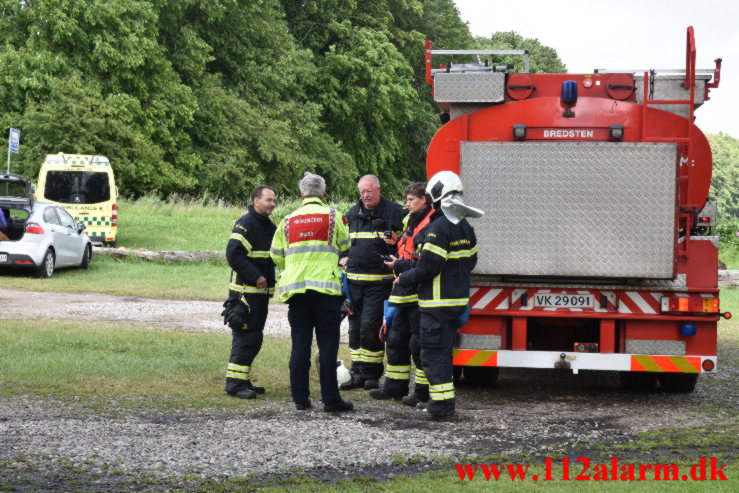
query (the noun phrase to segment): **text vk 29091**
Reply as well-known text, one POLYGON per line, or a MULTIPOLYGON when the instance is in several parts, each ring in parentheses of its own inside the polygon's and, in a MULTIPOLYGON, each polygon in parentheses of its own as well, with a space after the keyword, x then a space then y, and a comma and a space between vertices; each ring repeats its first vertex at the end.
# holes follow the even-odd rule
POLYGON ((461 480, 483 479, 496 481, 500 479, 546 481, 559 480, 568 481, 572 480, 583 481, 642 481, 647 480, 688 481, 727 480, 724 470, 725 464, 719 465, 714 457, 709 458, 701 457, 697 464, 682 467, 675 464, 621 464, 618 458, 612 457, 608 463, 591 464, 590 460, 581 456, 572 464, 568 458, 556 460, 549 458, 544 459, 544 475, 528 474, 529 464, 468 464, 455 466, 461 480), (557 469, 556 474, 552 471, 555 466, 557 469), (561 466, 561 474, 558 467, 561 466))

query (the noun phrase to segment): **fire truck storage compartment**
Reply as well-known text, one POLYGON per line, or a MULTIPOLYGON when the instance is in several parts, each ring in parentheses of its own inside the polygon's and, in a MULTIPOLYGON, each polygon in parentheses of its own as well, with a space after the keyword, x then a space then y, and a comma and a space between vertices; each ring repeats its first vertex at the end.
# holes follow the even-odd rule
POLYGON ((675 257, 677 194, 678 146, 671 143, 593 142, 461 142, 460 168, 466 202, 485 211, 483 218, 473 220, 479 247, 478 262, 473 274, 501 276, 535 276, 592 278, 674 279, 676 266, 675 257))
MULTIPOLYGON (((690 96, 690 87, 683 87, 686 79, 685 74, 657 74, 653 76, 653 91, 649 99, 666 100, 689 100, 690 96)), ((704 103, 705 85, 713 76, 713 74, 697 74, 695 80, 695 90, 694 95, 695 109, 699 108, 704 103)), ((676 114, 688 119, 690 110, 689 106, 685 104, 654 104, 649 106, 651 107, 676 114)), ((643 97, 643 87, 644 79, 643 74, 636 74, 634 78, 635 82, 637 103, 642 105, 643 97)))
POLYGON ((541 317, 529 317, 527 323, 527 350, 542 351, 573 351, 574 343, 591 343, 598 344, 600 340, 600 319, 541 317))

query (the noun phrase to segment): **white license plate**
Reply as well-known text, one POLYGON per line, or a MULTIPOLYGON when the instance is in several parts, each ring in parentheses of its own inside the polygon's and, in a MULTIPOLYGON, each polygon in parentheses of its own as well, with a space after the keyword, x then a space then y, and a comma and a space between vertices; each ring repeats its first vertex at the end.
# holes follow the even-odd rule
POLYGON ((8 259, 8 255, 6 254, 0 254, 0 263, 6 263, 8 259))
POLYGON ((534 307, 559 308, 593 308, 594 304, 594 295, 590 295, 557 293, 534 294, 534 307))

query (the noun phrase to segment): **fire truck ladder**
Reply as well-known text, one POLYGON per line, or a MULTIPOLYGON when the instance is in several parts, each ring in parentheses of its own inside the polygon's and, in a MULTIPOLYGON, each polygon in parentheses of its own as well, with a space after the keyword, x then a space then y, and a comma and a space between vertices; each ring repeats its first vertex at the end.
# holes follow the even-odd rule
POLYGON ((441 72, 470 72, 503 71, 513 69, 513 64, 494 66, 480 60, 480 55, 521 55, 524 57, 525 73, 529 73, 529 55, 528 50, 431 50, 432 44, 431 40, 426 40, 425 60, 426 72, 426 80, 427 84, 433 84, 433 74, 441 72), (476 57, 478 63, 470 64, 459 64, 446 67, 442 65, 436 69, 432 69, 432 55, 468 55, 476 57))

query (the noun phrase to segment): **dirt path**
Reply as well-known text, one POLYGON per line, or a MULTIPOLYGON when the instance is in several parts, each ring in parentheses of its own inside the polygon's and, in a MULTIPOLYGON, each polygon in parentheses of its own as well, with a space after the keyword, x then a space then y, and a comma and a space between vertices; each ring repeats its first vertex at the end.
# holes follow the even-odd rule
MULTIPOLYGON (((39 292, 4 289, 0 288, 0 306, 5 307, 0 314, 0 319, 45 317, 100 322, 104 321, 129 323, 164 330, 178 330, 203 333, 224 333, 229 331, 223 324, 220 314, 223 309, 220 302, 206 301, 153 299, 128 296, 118 296, 94 293, 73 293, 39 292)), ((279 338, 289 338, 290 332, 287 320, 287 304, 271 303, 265 331, 265 336, 279 338)), ((344 321, 341 334, 342 342, 347 342, 348 322, 344 321)))

